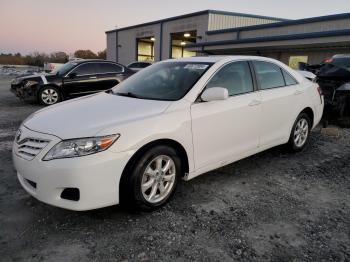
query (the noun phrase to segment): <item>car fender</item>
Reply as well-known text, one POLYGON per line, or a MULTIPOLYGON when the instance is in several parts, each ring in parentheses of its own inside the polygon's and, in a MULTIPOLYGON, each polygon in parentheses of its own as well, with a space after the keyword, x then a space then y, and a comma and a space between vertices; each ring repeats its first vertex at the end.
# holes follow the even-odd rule
POLYGON ((189 169, 190 171, 194 169, 192 134, 192 127, 189 102, 185 101, 176 101, 164 112, 155 116, 150 116, 141 120, 142 119, 135 119, 124 124, 102 130, 95 136, 100 136, 114 134, 120 134, 120 138, 113 145, 109 150, 116 153, 130 151, 136 152, 144 146, 155 141, 162 140, 173 140, 182 146, 185 150, 188 157, 189 169))

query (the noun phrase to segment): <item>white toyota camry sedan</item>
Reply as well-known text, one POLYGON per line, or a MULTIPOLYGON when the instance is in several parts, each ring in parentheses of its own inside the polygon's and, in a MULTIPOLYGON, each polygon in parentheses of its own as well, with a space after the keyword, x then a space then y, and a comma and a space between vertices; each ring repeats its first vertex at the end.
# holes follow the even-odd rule
POLYGON ((292 151, 301 151, 306 145, 311 131, 320 121, 323 111, 323 97, 318 86, 282 63, 269 58, 246 56, 228 56, 224 57, 197 57, 159 62, 137 73, 111 90, 93 95, 64 102, 41 110, 28 117, 17 132, 13 148, 13 160, 20 183, 27 192, 42 202, 72 210, 89 210, 122 203, 143 210, 152 210, 165 204, 173 194, 180 179, 188 180, 212 170, 278 145, 287 144, 292 151))

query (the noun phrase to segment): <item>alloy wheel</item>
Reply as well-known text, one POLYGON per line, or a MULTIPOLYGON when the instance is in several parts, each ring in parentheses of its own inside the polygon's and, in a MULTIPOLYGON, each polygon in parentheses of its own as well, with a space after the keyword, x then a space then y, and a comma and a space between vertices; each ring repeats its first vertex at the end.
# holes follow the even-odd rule
POLYGON ((42 100, 45 104, 50 105, 54 104, 58 101, 59 97, 59 95, 57 91, 53 89, 49 88, 43 91, 41 95, 42 100))
POLYGON ((294 130, 294 144, 299 148, 301 148, 306 142, 308 137, 309 131, 309 125, 308 121, 304 118, 301 118, 297 123, 294 130))
POLYGON ((146 201, 153 204, 158 203, 167 198, 171 193, 174 187, 176 176, 176 169, 174 161, 170 157, 165 155, 161 155, 156 157, 149 163, 144 172, 142 177, 141 188, 142 194, 146 201))

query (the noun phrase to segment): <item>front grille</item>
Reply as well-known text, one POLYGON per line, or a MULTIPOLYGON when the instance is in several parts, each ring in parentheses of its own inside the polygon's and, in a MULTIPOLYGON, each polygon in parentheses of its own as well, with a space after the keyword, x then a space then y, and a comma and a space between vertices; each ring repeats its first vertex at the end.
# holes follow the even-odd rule
POLYGON ((17 154, 21 157, 27 160, 31 160, 35 158, 41 151, 43 149, 48 145, 50 141, 45 139, 35 138, 28 138, 30 137, 22 139, 18 142, 17 143, 18 148, 17 149, 17 154))

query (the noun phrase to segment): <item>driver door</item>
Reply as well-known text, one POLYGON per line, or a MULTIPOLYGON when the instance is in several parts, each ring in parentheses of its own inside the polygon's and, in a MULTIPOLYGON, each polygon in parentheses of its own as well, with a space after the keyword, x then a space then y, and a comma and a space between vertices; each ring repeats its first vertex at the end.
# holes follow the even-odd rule
POLYGON ((227 64, 220 69, 211 79, 205 88, 218 87, 223 87, 228 89, 230 97, 226 100, 207 102, 196 102, 191 106, 192 124, 193 139, 196 169, 203 168, 214 165, 221 166, 243 157, 251 152, 256 150, 259 144, 259 131, 261 112, 261 103, 259 93, 255 89, 251 72, 250 67, 247 61, 240 61, 227 64))
POLYGON ((74 96, 82 95, 92 93, 99 91, 98 73, 98 69, 96 63, 92 62, 87 62, 89 63, 84 63, 79 65, 68 74, 64 79, 64 90, 66 94, 74 96))

